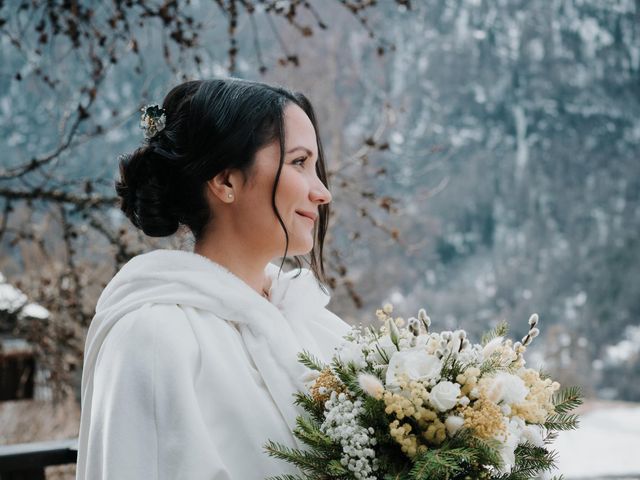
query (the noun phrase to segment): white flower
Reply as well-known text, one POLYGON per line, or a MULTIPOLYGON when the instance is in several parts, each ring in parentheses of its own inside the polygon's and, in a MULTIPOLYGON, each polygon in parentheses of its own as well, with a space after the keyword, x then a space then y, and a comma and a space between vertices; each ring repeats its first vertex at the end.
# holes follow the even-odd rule
POLYGON ((520 442, 524 425, 523 419, 516 417, 509 420, 506 418, 504 419, 507 429, 506 438, 498 438, 501 442, 500 454, 503 464, 500 470, 503 473, 510 473, 515 463, 515 450, 520 442))
POLYGON ((378 351, 379 348, 386 356, 388 361, 394 353, 398 351, 397 347, 393 343, 389 335, 384 335, 375 341, 371 343, 369 347, 373 352, 373 360, 378 363, 383 363, 384 360, 378 351))
POLYGON ((435 385, 431 390, 429 400, 433 407, 442 412, 452 409, 456 405, 461 392, 459 384, 446 381, 442 381, 435 385))
POLYGON ((362 348, 359 344, 349 341, 344 341, 339 347, 337 353, 337 357, 345 363, 353 362, 357 367, 364 367, 366 364, 366 362, 363 355, 362 348))
POLYGON ((527 441, 532 444, 539 447, 544 447, 544 427, 540 425, 532 424, 523 426, 522 433, 520 443, 527 441))
POLYGON ((381 398, 384 391, 384 387, 381 381, 376 376, 369 374, 361 373, 358 377, 359 384, 363 391, 372 397, 377 399, 381 398))
POLYGON ((509 405, 521 403, 524 401, 528 393, 528 390, 523 380, 519 376, 505 372, 499 372, 490 379, 497 385, 499 385, 500 393, 498 402, 502 402, 509 405))
POLYGON ((498 336, 493 339, 486 344, 482 352, 484 360, 485 359, 489 358, 500 345, 502 344, 503 338, 502 336, 498 336))
POLYGON ((450 436, 456 435, 454 434, 461 429, 464 424, 464 420, 461 416, 450 415, 445 421, 445 426, 450 436))
POLYGON ((429 381, 438 378, 442 367, 441 362, 437 357, 427 354, 424 349, 414 349, 416 348, 395 352, 390 360, 386 376, 386 385, 398 385, 399 377, 403 375, 407 376, 409 380, 422 380, 429 381))
POLYGON ((375 452, 371 447, 376 445, 373 428, 365 428, 358 423, 358 418, 364 410, 361 400, 352 401, 343 393, 337 395, 333 391, 330 398, 325 404, 325 418, 319 429, 342 447, 341 464, 351 471, 357 480, 375 480, 376 478, 373 474, 379 467, 375 452))

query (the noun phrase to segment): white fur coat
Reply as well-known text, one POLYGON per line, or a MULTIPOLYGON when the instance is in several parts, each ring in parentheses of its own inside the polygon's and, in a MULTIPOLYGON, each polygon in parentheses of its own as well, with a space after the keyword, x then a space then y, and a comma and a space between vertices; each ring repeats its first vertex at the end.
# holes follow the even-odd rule
POLYGON ((292 467, 265 454, 262 446, 269 439, 297 447, 291 430, 299 410, 293 404, 293 392, 303 388, 302 378, 306 370, 296 360, 297 353, 304 349, 327 361, 349 326, 325 308, 330 298, 318 288, 311 272, 305 269, 296 279, 297 269, 279 274, 277 265, 269 264, 265 272, 272 278, 270 302, 225 268, 195 253, 169 250, 157 250, 133 258, 113 278, 101 295, 87 336, 82 384, 82 409, 77 469, 77 480, 181 479, 198 480, 250 480, 283 473, 293 473, 292 467))

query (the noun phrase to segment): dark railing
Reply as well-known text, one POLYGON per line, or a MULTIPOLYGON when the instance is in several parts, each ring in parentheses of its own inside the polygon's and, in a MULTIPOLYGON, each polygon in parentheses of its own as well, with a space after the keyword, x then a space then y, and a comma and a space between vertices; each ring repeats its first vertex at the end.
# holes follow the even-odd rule
POLYGON ((77 439, 65 440, 0 446, 0 480, 45 480, 45 468, 51 466, 77 463, 77 439))

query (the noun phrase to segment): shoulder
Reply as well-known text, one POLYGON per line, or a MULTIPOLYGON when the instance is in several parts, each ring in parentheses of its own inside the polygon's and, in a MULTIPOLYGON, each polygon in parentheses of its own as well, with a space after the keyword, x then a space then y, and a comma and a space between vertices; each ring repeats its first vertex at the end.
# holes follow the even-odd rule
POLYGON ((199 345, 191 324, 184 311, 179 305, 167 305, 147 304, 130 312, 117 321, 105 339, 101 349, 100 356, 109 356, 111 361, 124 361, 131 369, 148 369, 151 365, 164 364, 171 364, 194 365, 198 362, 200 351, 199 345))

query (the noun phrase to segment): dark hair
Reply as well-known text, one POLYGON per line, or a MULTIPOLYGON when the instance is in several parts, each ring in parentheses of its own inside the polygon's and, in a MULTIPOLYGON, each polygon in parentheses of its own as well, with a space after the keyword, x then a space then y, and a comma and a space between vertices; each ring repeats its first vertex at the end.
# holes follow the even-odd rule
MULTIPOLYGON (((188 226, 197 241, 203 234, 212 214, 206 198, 206 182, 225 169, 231 168, 240 170, 246 179, 253 164, 257 150, 277 140, 280 145, 280 158, 271 197, 272 207, 285 234, 286 240, 283 263, 288 251, 289 235, 275 204, 275 196, 284 160, 284 108, 291 103, 297 105, 307 114, 316 131, 318 154, 316 171, 323 184, 328 187, 323 151, 314 112, 310 102, 303 94, 267 84, 236 79, 211 79, 186 82, 173 88, 164 99, 162 107, 166 116, 166 127, 150 138, 144 146, 120 158, 120 179, 114 184, 121 201, 121 209, 136 227, 153 238, 173 235, 181 224, 188 226)), ((323 246, 329 220, 329 204, 321 204, 314 232, 315 240, 310 256, 309 266, 318 280, 324 283, 323 246)), ((298 266, 302 266, 301 257, 293 256, 298 266)))

